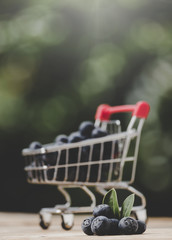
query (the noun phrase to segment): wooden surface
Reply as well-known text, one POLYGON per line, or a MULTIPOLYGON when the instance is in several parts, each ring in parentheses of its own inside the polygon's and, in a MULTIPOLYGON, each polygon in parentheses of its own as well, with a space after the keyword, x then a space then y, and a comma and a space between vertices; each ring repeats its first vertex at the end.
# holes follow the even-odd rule
POLYGON ((162 239, 160 240, 168 239, 172 239, 172 218, 149 218, 147 225, 147 229, 145 233, 140 235, 134 235, 126 236, 128 235, 112 236, 88 236, 83 233, 81 229, 81 223, 86 216, 86 215, 79 216, 75 215, 75 224, 72 230, 66 231, 61 228, 61 220, 60 216, 53 216, 51 224, 48 230, 43 230, 39 227, 38 222, 39 222, 39 218, 38 214, 33 214, 11 213, 0 213, 0 240, 32 240, 30 239, 39 240, 59 240, 63 239, 74 240, 90 240, 97 239, 101 240, 122 239, 151 239, 149 240, 157 239, 155 240, 162 239))

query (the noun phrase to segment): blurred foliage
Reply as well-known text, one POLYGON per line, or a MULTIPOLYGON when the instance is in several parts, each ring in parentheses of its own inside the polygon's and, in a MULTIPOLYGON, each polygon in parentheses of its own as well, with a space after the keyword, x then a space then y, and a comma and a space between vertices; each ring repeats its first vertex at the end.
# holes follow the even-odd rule
POLYGON ((92 0, 65 0, 57 1, 34 0, 23 1, 0 0, 0 135, 1 185, 2 192, 1 203, 1 210, 38 211, 41 205, 48 204, 48 197, 54 200, 55 196, 53 188, 31 186, 26 183, 23 169, 24 165, 21 155, 21 150, 34 140, 38 140, 43 143, 47 143, 53 141, 56 135, 62 133, 68 134, 76 129, 82 120, 93 120, 97 106, 103 102, 112 105, 133 104, 140 100, 149 101, 151 108, 150 116, 145 124, 141 140, 136 180, 139 189, 143 190, 147 197, 149 214, 172 215, 169 209, 172 198, 171 194, 172 178, 171 172, 172 168, 172 77, 172 2, 167 0, 153 0, 149 1, 133 0, 92 0), (163 203, 165 207, 158 213, 157 207, 163 203), (48 196, 44 193, 48 191, 48 196))

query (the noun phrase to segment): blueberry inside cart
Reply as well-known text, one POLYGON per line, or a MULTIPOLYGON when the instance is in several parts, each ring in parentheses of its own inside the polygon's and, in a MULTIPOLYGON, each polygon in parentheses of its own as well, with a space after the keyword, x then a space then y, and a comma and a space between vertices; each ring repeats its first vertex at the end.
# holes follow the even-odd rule
POLYGON ((53 208, 43 208, 40 212, 40 225, 43 229, 47 229, 50 224, 52 214, 60 214, 62 218, 62 227, 67 230, 71 229, 74 223, 74 213, 88 213, 92 211, 96 204, 96 199, 94 193, 88 188, 94 186, 97 192, 103 195, 106 193, 108 188, 125 189, 133 193, 140 198, 141 204, 133 207, 133 213, 135 214, 136 218, 144 221, 147 219, 146 208, 146 200, 143 194, 131 186, 135 179, 137 160, 141 133, 144 122, 148 115, 149 111, 149 105, 145 102, 139 102, 134 105, 127 105, 111 107, 111 106, 103 104, 98 107, 95 117, 95 128, 100 128, 108 133, 106 136, 92 138, 73 143, 66 143, 59 145, 54 143, 42 145, 41 148, 35 149, 25 148, 22 152, 25 162, 25 169, 28 183, 39 184, 56 185, 58 189, 66 199, 66 203, 63 205, 57 205, 53 208), (71 207, 71 198, 69 194, 66 190, 68 188, 80 188, 91 198, 91 205, 82 207, 71 207), (121 124, 119 120, 110 120, 111 115, 120 112, 131 112, 131 118, 125 131, 121 131, 121 124), (129 174, 125 175, 125 170, 128 162, 130 166, 129 174), (132 147, 132 151, 130 151, 131 145, 132 147))

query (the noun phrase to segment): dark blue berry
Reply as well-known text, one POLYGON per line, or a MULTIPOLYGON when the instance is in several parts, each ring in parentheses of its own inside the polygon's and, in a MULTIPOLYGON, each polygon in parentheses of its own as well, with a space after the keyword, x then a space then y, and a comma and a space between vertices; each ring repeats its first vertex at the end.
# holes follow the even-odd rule
POLYGON ((92 131, 94 128, 94 124, 91 122, 89 121, 85 121, 81 123, 79 127, 80 134, 83 136, 87 138, 90 138, 91 136, 92 131))
POLYGON ((78 132, 74 132, 70 134, 68 138, 68 142, 71 143, 79 142, 85 139, 83 138, 85 137, 81 136, 82 135, 78 132))
POLYGON ((141 234, 146 231, 146 225, 144 221, 139 220, 137 221, 138 223, 138 228, 136 234, 141 234))
POLYGON ((109 219, 110 223, 110 228, 109 235, 118 235, 119 233, 119 227, 118 229, 119 220, 114 218, 110 218, 112 219, 109 219))
POLYGON ((68 143, 68 137, 66 135, 62 134, 60 135, 58 135, 55 139, 56 144, 57 143, 61 142, 64 143, 68 143))
POLYGON ((42 148, 42 144, 39 142, 35 141, 33 142, 29 145, 29 149, 33 150, 36 149, 42 148))
POLYGON ((113 218, 114 216, 114 214, 110 206, 106 204, 101 204, 97 206, 93 209, 93 213, 94 217, 101 216, 106 216, 108 218, 113 218))
POLYGON ((123 217, 125 218, 122 218, 119 222, 118 226, 121 234, 136 234, 138 228, 138 224, 137 220, 133 219, 135 218, 127 217, 123 217))
POLYGON ((111 228, 109 219, 107 217, 103 216, 99 216, 97 217, 93 220, 91 225, 91 229, 94 234, 102 236, 103 235, 109 235, 110 229, 111 228))
POLYGON ((103 130, 100 128, 95 128, 92 130, 91 137, 93 138, 97 138, 107 136, 107 132, 103 130))
POLYGON ((94 217, 89 217, 85 219, 82 224, 81 227, 84 233, 88 235, 93 235, 93 233, 91 229, 91 225, 93 220, 94 220, 94 217))

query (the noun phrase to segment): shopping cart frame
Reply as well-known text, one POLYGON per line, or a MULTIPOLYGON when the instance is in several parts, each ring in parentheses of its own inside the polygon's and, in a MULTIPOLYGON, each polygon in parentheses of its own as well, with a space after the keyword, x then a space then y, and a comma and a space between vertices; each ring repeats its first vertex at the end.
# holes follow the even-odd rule
MULTIPOLYGON (((64 165, 58 166, 59 160, 57 156, 57 164, 55 167, 54 178, 50 180, 47 179, 46 172, 48 168, 47 166, 26 166, 24 171, 43 171, 45 176, 42 180, 37 177, 33 179, 28 179, 28 182, 35 184, 41 184, 56 185, 58 190, 61 192, 65 199, 66 203, 62 205, 57 205, 52 208, 43 208, 40 212, 40 224, 43 229, 47 229, 50 224, 52 214, 59 214, 62 218, 62 227, 67 230, 72 228, 74 221, 73 213, 88 213, 92 211, 96 204, 96 199, 94 193, 88 187, 94 187, 97 192, 103 195, 111 188, 119 189, 123 189, 135 194, 136 196, 140 198, 141 204, 133 207, 132 211, 137 219, 145 221, 147 220, 146 205, 146 201, 145 196, 131 185, 134 182, 136 170, 138 153, 141 133, 145 119, 147 118, 150 108, 148 102, 141 101, 133 105, 116 106, 112 107, 105 104, 100 105, 97 109, 95 117, 95 126, 105 128, 112 114, 123 112, 132 112, 132 117, 125 132, 116 133, 97 139, 90 139, 75 143, 66 144, 58 146, 53 144, 48 144, 39 149, 23 149, 22 154, 24 157, 28 156, 43 155, 57 151, 61 152, 65 149, 67 153, 71 149, 77 148, 80 149, 85 146, 92 146, 95 144, 102 144, 109 141, 117 141, 124 140, 122 153, 119 158, 112 158, 105 161, 110 164, 107 182, 101 182, 100 179, 101 173, 100 173, 104 160, 101 159, 97 162, 92 161, 90 157, 87 163, 78 161, 75 163, 69 163, 67 159, 64 165), (71 207, 71 199, 70 195, 66 189, 71 188, 78 188, 78 187, 84 191, 89 196, 91 200, 90 206, 76 207, 71 207), (131 178, 125 182, 123 179, 123 171, 126 162, 133 162, 132 169, 131 178), (96 182, 90 182, 89 179, 91 166, 96 164, 100 165, 96 182), (87 177, 84 182, 78 180, 79 168, 86 165, 88 166, 87 177), (70 167, 76 167, 76 176, 74 181, 67 181, 68 172, 70 167), (56 180, 56 175, 59 167, 66 169, 64 180, 60 181, 56 180), (118 165, 119 175, 117 179, 112 181, 112 163, 118 165), (135 138, 135 148, 133 156, 127 156, 131 142, 135 138)), ((79 158, 81 153, 78 153, 78 160, 79 158)))

